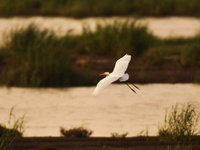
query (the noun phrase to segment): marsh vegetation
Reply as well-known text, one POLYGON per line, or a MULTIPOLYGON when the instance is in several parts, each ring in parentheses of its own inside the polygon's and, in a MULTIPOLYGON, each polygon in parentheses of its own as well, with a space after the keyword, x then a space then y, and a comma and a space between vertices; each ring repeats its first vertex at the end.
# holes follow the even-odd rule
POLYGON ((158 133, 161 138, 165 140, 170 141, 182 142, 191 141, 193 137, 199 135, 200 131, 199 129, 200 113, 196 110, 195 106, 189 103, 188 103, 181 106, 177 104, 174 107, 173 105, 170 112, 165 114, 164 124, 159 127, 159 131, 158 133))
MULTIPOLYGON (((95 31, 92 31, 88 26, 83 26, 82 34, 78 35, 72 34, 70 30, 63 36, 59 37, 53 32, 47 29, 41 29, 35 24, 31 24, 25 28, 21 28, 11 31, 5 35, 5 39, 7 39, 4 44, 0 48, 0 85, 30 87, 53 87, 76 86, 94 85, 94 78, 91 73, 91 62, 85 64, 84 70, 80 70, 76 65, 76 60, 81 56, 87 56, 91 57, 100 56, 104 57, 105 56, 116 59, 127 53, 138 59, 144 66, 153 65, 161 66, 166 63, 173 62, 175 66, 188 68, 189 67, 199 66, 200 62, 200 33, 193 37, 183 38, 173 38, 161 39, 155 36, 150 32, 148 30, 146 26, 136 24, 136 21, 128 21, 124 22, 119 22, 117 21, 112 24, 102 25, 97 23, 95 31)), ((197 77, 193 82, 198 82, 197 77)))
MULTIPOLYGON (((172 106, 171 111, 165 114, 164 124, 159 127, 158 130, 158 134, 160 139, 169 142, 175 142, 176 144, 175 148, 178 150, 180 149, 191 150, 193 149, 194 144, 191 142, 196 140, 194 139, 198 137, 200 133, 199 126, 200 117, 200 113, 196 108, 195 106, 189 103, 179 106, 181 105, 179 104, 174 105, 176 106, 172 106)), ((170 150, 172 146, 169 146, 169 148, 170 150)))

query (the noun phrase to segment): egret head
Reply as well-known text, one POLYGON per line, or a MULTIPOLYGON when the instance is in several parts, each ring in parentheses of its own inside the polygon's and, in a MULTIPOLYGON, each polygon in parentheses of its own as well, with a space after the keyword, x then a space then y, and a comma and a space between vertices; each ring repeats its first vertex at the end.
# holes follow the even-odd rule
POLYGON ((107 72, 106 72, 99 74, 99 76, 107 76, 111 73, 107 72))

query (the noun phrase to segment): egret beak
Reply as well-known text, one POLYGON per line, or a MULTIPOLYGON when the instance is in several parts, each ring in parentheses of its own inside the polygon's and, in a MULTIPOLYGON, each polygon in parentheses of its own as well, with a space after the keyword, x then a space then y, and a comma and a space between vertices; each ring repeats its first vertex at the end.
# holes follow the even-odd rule
POLYGON ((109 72, 105 72, 103 73, 102 73, 98 76, 108 76, 109 74, 109 72))
POLYGON ((101 73, 101 74, 98 75, 100 76, 106 76, 106 74, 105 73, 101 73))

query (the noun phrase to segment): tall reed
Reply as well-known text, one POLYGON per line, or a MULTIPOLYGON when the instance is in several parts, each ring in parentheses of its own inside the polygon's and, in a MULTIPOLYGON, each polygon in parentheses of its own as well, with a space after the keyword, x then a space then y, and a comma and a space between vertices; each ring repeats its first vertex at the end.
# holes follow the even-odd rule
POLYGON ((157 38, 152 35, 148 30, 146 26, 138 25, 137 25, 135 21, 130 21, 120 22, 116 21, 112 24, 106 24, 105 26, 97 23, 95 32, 91 31, 90 28, 86 27, 83 28, 83 33, 80 37, 79 46, 80 50, 85 51, 85 53, 101 55, 121 56, 125 53, 133 54, 137 56, 138 56, 144 53, 144 51, 148 50, 148 48, 154 45, 154 44, 157 40, 157 38))
POLYGON ((74 73, 70 65, 70 61, 69 57, 70 53, 70 49, 65 45, 69 44, 67 40, 60 38, 56 37, 55 34, 47 30, 41 30, 35 25, 31 25, 26 28, 11 32, 10 39, 1 50, 9 54, 7 62, 9 64, 6 69, 6 73, 3 80, 1 80, 1 84, 4 84, 4 80, 7 85, 24 86, 61 86, 69 84, 70 82, 68 77, 74 73))
POLYGON ((200 118, 200 113, 196 110, 195 106, 189 103, 187 104, 181 106, 183 107, 181 107, 177 104, 174 106, 172 108, 170 113, 166 113, 165 116, 164 124, 159 127, 159 130, 158 135, 163 139, 171 141, 184 142, 190 141, 192 138, 192 137, 200 134, 200 130, 198 129, 200 118))

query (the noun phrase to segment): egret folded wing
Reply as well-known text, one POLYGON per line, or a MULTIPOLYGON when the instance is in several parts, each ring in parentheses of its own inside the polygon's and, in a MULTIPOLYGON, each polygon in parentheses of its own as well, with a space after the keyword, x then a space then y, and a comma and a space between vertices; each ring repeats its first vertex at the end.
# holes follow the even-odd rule
POLYGON ((97 95, 102 91, 109 85, 113 82, 119 79, 120 78, 116 76, 112 76, 110 75, 108 76, 103 79, 99 81, 93 93, 91 94, 93 95, 97 95))

